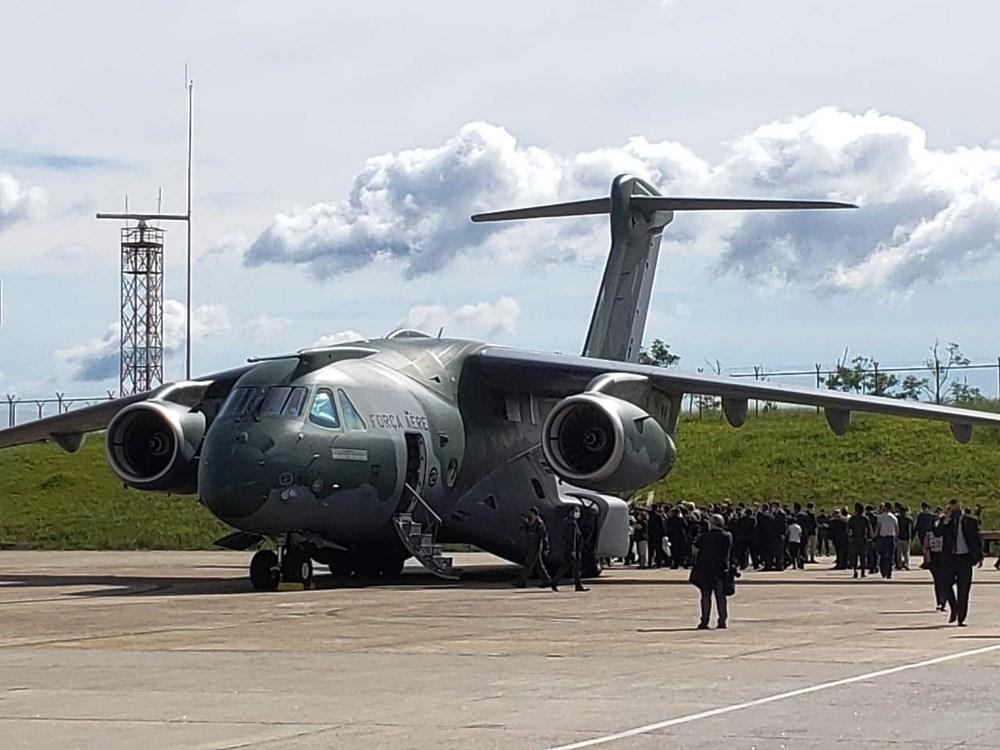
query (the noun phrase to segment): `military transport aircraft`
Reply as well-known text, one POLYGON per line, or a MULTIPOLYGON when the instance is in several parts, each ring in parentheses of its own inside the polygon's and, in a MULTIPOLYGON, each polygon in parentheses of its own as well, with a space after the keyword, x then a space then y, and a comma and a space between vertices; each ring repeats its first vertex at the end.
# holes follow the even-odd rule
MULTIPOLYGON (((80 448, 87 433, 105 429, 106 455, 112 469, 125 484, 140 490, 193 494, 214 514, 237 530, 217 543, 237 550, 261 546, 250 562, 250 579, 257 589, 275 589, 282 580, 310 582, 314 561, 327 565, 335 575, 394 575, 411 555, 439 577, 455 578, 450 559, 442 554, 442 542, 467 542, 514 562, 524 559, 521 514, 535 504, 553 530, 573 507, 583 507, 591 549, 588 574, 597 574, 600 557, 625 554, 629 510, 621 497, 666 476, 674 465, 681 400, 686 393, 720 397, 725 418, 736 428, 745 423, 750 399, 823 407, 831 430, 840 435, 848 429, 852 410, 945 421, 958 441, 968 442, 974 424, 1000 425, 1000 415, 878 397, 682 373, 637 363, 662 233, 675 211, 854 208, 848 204, 820 201, 665 198, 643 180, 620 174, 606 198, 475 215, 476 222, 610 213, 612 244, 581 357, 539 353, 400 330, 381 338, 251 360, 244 366, 0 431, 0 448, 49 439, 70 453, 80 448)), ((566 556, 559 534, 553 534, 551 556, 558 563, 566 556)))

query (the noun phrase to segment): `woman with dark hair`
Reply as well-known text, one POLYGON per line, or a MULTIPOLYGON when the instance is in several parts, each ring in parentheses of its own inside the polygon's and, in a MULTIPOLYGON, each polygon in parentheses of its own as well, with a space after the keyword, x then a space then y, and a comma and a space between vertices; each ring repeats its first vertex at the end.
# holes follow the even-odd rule
POLYGON ((708 517, 708 529, 699 538, 690 580, 701 592, 701 619, 697 629, 708 629, 714 595, 718 614, 717 629, 726 629, 728 614, 727 597, 727 582, 732 574, 731 565, 732 535, 724 529, 724 520, 720 514, 713 514, 708 517))

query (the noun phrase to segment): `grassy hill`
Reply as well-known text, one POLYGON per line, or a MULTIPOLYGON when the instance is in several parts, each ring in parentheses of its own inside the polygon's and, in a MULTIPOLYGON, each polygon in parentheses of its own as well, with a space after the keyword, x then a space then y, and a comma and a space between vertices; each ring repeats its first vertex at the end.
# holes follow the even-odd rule
POLYGON ((105 459, 102 439, 94 435, 77 454, 67 455, 53 445, 34 445, 0 451, 0 549, 193 549, 209 547, 212 541, 227 533, 227 527, 217 520, 192 497, 147 493, 125 488, 109 469, 105 459))
MULTIPOLYGON (((654 487, 657 499, 711 501, 726 497, 747 502, 770 499, 810 502, 829 507, 856 501, 900 500, 912 505, 926 500, 935 504, 955 495, 1000 511, 1000 429, 976 428, 972 442, 964 446, 955 441, 945 423, 854 415, 851 432, 839 438, 830 431, 823 416, 810 412, 787 412, 751 418, 741 429, 731 429, 718 414, 682 422, 678 438, 679 461, 668 478, 654 487)), ((1000 524, 1000 514, 992 515, 1000 524)))
MULTIPOLYGON (((833 436, 822 417, 812 413, 785 412, 752 418, 739 430, 731 429, 717 414, 683 422, 679 436, 679 462, 671 475, 653 488, 658 499, 706 502, 728 497, 745 501, 771 499, 813 501, 825 507, 861 500, 940 501, 955 494, 988 507, 986 527, 1000 526, 1000 430, 977 429, 970 445, 957 444, 945 424, 871 417, 856 417, 851 433, 842 437, 833 436)), ((0 451, 0 548, 186 549, 207 547, 227 530, 191 497, 174 497, 125 489, 106 466, 101 439, 91 439, 78 454, 67 455, 54 446, 40 445, 0 451)))

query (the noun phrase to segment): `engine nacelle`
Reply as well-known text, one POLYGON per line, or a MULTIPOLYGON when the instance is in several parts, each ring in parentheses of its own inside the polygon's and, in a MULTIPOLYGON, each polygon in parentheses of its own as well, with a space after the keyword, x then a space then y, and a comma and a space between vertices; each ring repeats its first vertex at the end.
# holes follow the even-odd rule
POLYGON ((197 463, 195 458, 206 430, 206 422, 204 413, 190 411, 187 407, 165 401, 147 400, 126 406, 111 421, 106 432, 106 453, 113 471, 127 484, 138 489, 168 491, 180 494, 194 494, 197 490, 197 463))
POLYGON ((558 477, 575 485, 598 491, 615 492, 635 490, 654 482, 669 473, 677 456, 673 440, 649 414, 630 402, 599 392, 585 392, 562 399, 548 415, 543 426, 542 447, 546 459, 558 477))

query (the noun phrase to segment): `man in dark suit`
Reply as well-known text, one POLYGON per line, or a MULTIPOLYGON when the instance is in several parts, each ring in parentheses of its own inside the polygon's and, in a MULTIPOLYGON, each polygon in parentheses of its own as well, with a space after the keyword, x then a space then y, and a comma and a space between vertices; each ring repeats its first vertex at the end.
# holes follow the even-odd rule
POLYGON ((946 589, 955 589, 955 604, 952 610, 949 622, 962 626, 966 625, 973 574, 973 567, 982 563, 983 551, 978 518, 963 512, 961 500, 955 497, 950 503, 945 520, 934 529, 933 533, 943 537, 944 572, 945 576, 944 582, 946 589))

